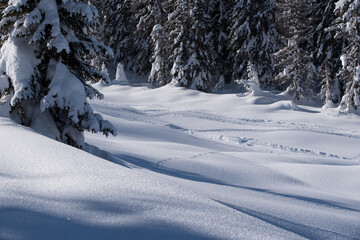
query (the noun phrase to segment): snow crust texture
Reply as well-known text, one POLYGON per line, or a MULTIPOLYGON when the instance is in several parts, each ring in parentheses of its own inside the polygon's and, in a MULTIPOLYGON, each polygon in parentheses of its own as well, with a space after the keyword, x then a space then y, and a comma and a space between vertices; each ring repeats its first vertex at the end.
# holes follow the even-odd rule
POLYGON ((90 104, 94 110, 112 122, 119 132, 119 136, 106 138, 99 134, 86 134, 85 152, 60 143, 13 123, 0 110, 0 239, 346 239, 360 239, 360 153, 358 147, 360 143, 359 117, 351 114, 342 116, 332 110, 303 105, 294 108, 286 97, 265 92, 244 96, 233 94, 208 94, 172 86, 152 89, 140 84, 123 85, 95 86, 107 97, 103 100, 92 100, 90 104))

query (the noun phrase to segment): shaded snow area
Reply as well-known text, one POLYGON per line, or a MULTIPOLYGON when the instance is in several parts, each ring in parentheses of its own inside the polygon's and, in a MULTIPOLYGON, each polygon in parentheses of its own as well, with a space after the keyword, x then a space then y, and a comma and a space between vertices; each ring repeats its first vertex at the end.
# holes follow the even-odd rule
POLYGON ((15 124, 6 117, 4 106, 0 107, 0 239, 187 239, 360 239, 360 139, 359 116, 339 114, 334 110, 304 105, 295 105, 284 97, 268 93, 246 95, 226 94, 208 94, 172 86, 151 89, 143 85, 115 85, 108 86, 96 85, 105 96, 105 100, 91 100, 92 107, 106 119, 111 121, 118 130, 118 136, 106 138, 100 134, 85 133, 85 152, 60 143, 38 134, 32 130, 15 124))

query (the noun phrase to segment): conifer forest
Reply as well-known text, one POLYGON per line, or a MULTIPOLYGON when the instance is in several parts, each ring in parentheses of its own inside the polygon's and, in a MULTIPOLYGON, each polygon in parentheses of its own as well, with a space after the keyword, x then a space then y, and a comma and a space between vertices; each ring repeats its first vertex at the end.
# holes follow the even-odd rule
POLYGON ((275 240, 360 240, 360 0, 0 0, 0 240, 228 240, 270 239, 275 240))
POLYGON ((226 84, 242 79, 254 82, 264 89, 274 89, 285 91, 296 100, 320 96, 328 107, 339 103, 342 109, 349 111, 359 108, 359 18, 360 10, 358 1, 348 0, 342 1, 324 0, 211 0, 207 1, 201 0, 190 1, 184 0, 148 0, 100 1, 92 0, 93 4, 98 8, 103 24, 98 31, 102 40, 109 43, 114 51, 114 62, 123 64, 127 69, 140 74, 149 75, 149 81, 157 86, 162 86, 171 82, 175 82, 182 86, 206 92, 218 91, 226 84))

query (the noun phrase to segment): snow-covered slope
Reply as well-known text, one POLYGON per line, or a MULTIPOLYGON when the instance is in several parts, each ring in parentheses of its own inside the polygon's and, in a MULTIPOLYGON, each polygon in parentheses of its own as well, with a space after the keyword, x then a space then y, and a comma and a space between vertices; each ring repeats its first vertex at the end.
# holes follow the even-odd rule
MULTIPOLYGON (((284 97, 265 92, 251 96, 239 96, 235 94, 207 94, 170 86, 154 89, 139 85, 127 85, 97 86, 105 95, 105 100, 92 101, 92 107, 118 128, 118 136, 106 138, 102 135, 86 133, 86 152, 69 147, 38 134, 31 130, 14 124, 6 117, 0 118, 0 221, 0 239, 304 239, 360 239, 360 141, 359 116, 337 114, 333 111, 304 105, 294 106, 284 97)), ((0 110, 0 116, 5 116, 4 110, 0 110)))

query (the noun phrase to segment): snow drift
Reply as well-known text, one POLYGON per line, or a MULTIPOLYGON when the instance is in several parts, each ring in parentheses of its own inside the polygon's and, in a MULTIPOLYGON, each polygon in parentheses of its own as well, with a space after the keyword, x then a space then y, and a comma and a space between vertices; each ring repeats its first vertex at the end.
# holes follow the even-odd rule
POLYGON ((359 118, 355 115, 340 115, 332 110, 325 110, 318 107, 299 105, 297 109, 291 110, 282 96, 268 93, 240 97, 235 94, 206 94, 191 90, 170 86, 154 89, 139 85, 127 85, 97 86, 106 96, 105 100, 91 100, 92 107, 113 123, 119 132, 119 136, 106 138, 99 134, 86 133, 86 152, 67 146, 38 134, 32 130, 13 124, 0 110, 0 160, 0 239, 7 239, 307 239, 358 239, 360 223, 360 157, 358 147, 360 143, 359 118))

